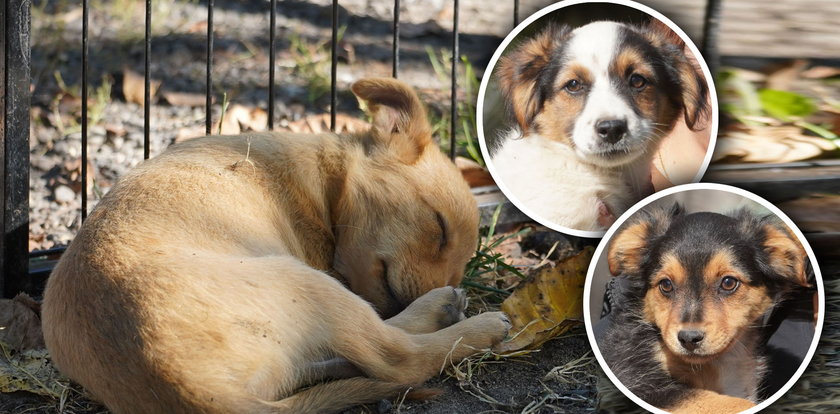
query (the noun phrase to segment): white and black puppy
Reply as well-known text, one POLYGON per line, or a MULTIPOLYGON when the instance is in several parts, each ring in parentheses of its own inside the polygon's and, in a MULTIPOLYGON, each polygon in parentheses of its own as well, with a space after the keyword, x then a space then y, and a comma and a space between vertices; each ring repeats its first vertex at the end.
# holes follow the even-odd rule
POLYGON ((654 18, 650 24, 642 26, 600 20, 577 28, 551 24, 534 37, 523 42, 500 60, 496 74, 508 107, 517 125, 505 135, 491 157, 495 175, 519 201, 543 219, 568 228, 587 231, 604 231, 617 217, 638 200, 653 192, 650 176, 651 161, 663 137, 671 131, 682 114, 689 129, 695 129, 708 110, 707 98, 708 90, 704 79, 685 54, 682 38, 654 18))

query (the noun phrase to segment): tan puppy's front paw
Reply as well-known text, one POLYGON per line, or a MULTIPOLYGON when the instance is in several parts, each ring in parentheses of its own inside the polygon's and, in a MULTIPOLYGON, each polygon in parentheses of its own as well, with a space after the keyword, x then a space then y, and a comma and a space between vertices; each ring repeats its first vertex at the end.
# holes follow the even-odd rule
POLYGON ((466 319, 464 312, 468 303, 466 293, 463 289, 446 286, 448 287, 436 288, 419 298, 420 305, 426 307, 432 319, 436 321, 439 330, 466 319))
POLYGON ((466 294, 463 289, 454 288, 449 286, 431 290, 411 303, 405 310, 396 316, 386 321, 390 325, 399 327, 411 333, 430 333, 450 326, 465 319, 464 311, 468 302, 466 294))
POLYGON ((507 315, 502 312, 486 312, 467 319, 459 324, 470 324, 469 328, 470 334, 463 339, 464 343, 476 348, 484 349, 488 349, 504 340, 507 336, 512 325, 507 315))

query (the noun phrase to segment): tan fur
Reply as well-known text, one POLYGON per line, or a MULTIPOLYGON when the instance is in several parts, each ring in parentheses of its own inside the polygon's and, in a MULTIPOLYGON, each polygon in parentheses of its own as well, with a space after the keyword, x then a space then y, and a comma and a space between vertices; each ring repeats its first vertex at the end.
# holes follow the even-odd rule
POLYGON ((803 286, 810 286, 807 280, 806 265, 806 252, 795 236, 790 231, 781 224, 775 226, 768 223, 765 227, 766 236, 763 246, 769 254, 772 266, 777 269, 778 273, 787 277, 796 283, 803 286))
POLYGON ((756 405, 749 401, 743 399, 720 394, 712 391, 697 389, 689 397, 681 401, 679 405, 668 409, 669 412, 676 414, 735 414, 750 409, 756 405))
POLYGON ((646 221, 641 221, 627 227, 618 233, 612 240, 608 248, 608 263, 611 274, 618 275, 624 272, 634 274, 639 272, 642 254, 642 250, 646 249, 648 236, 651 224, 646 221))
POLYGON ((117 413, 179 413, 324 412, 390 396, 437 373, 446 359, 458 360, 497 343, 506 335, 508 322, 502 313, 486 313, 462 321, 463 294, 449 286, 457 286, 477 242, 476 206, 457 170, 432 143, 424 109, 412 90, 394 79, 362 80, 352 88, 372 112, 374 126, 369 132, 353 136, 270 133, 196 139, 175 146, 127 174, 97 205, 48 280, 43 307, 45 341, 58 367, 117 413), (312 365, 338 356, 362 371, 365 377, 334 381, 298 392, 300 387, 324 378, 312 365), (416 303, 386 323, 379 315, 391 316, 417 299, 416 303))

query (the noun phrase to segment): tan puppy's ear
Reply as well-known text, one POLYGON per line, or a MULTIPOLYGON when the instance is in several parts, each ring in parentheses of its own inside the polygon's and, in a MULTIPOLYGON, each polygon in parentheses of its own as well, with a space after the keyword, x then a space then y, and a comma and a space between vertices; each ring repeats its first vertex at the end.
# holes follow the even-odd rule
POLYGON ((675 203, 669 209, 657 208, 644 212, 640 212, 640 218, 622 228, 611 241, 608 250, 608 262, 610 272, 616 276, 621 274, 638 275, 642 270, 643 263, 648 252, 648 247, 652 241, 665 233, 674 219, 684 213, 681 204, 675 203))
POLYGON ((572 30, 570 27, 557 25, 552 23, 533 38, 527 40, 516 46, 515 50, 502 57, 499 62, 497 73, 501 90, 505 97, 509 109, 515 118, 522 132, 527 133, 533 126, 534 120, 554 88, 553 82, 557 69, 552 67, 551 63, 556 54, 556 50, 568 37, 572 30))
POLYGON ((370 135, 373 141, 367 144, 384 147, 395 152, 400 160, 408 165, 416 162, 422 152, 432 141, 430 128, 425 110, 418 97, 412 88, 402 82, 389 78, 370 78, 360 80, 352 85, 351 89, 361 102, 367 113, 372 117, 373 125, 370 135))
POLYGON ((691 51, 685 47, 685 43, 679 35, 658 19, 653 18, 645 27, 645 35, 652 44, 662 52, 668 64, 666 68, 674 79, 678 81, 681 91, 681 102, 674 102, 683 108, 686 125, 691 129, 697 131, 704 127, 699 121, 709 118, 710 110, 708 99, 708 88, 702 75, 702 71, 691 51))
POLYGON ((740 229, 748 239, 754 240, 759 243, 766 256, 758 258, 758 265, 764 272, 772 277, 780 277, 788 281, 802 286, 809 287, 807 267, 807 254, 804 248, 795 235, 776 215, 769 215, 762 217, 755 217, 748 209, 741 209, 733 215, 739 221, 740 229))

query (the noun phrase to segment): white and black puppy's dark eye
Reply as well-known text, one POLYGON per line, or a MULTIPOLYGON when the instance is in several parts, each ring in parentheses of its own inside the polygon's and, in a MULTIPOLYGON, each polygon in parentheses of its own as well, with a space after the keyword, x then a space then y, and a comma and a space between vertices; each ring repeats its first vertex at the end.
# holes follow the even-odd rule
POLYGON ((732 276, 725 276, 721 281, 720 285, 720 289, 726 292, 734 292, 740 285, 740 281, 736 278, 732 276))
POLYGON ((637 74, 634 74, 630 76, 629 81, 629 85, 633 88, 637 89, 641 89, 645 87, 646 86, 648 82, 646 78, 641 75, 637 74))
POLYGON ((671 293, 674 289, 673 282, 669 279, 666 278, 659 281, 658 285, 659 289, 662 293, 667 295, 671 293))
POLYGON ((578 93, 582 91, 584 86, 582 82, 576 79, 572 79, 565 84, 563 88, 570 93, 574 94, 578 93))

